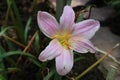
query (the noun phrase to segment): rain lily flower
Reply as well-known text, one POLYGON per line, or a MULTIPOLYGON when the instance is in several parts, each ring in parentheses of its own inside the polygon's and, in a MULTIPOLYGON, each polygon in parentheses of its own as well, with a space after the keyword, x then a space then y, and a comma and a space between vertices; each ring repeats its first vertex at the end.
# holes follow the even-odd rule
POLYGON ((73 50, 79 53, 87 53, 88 51, 92 53, 95 53, 95 48, 91 42, 88 40, 91 39, 97 30, 99 29, 100 25, 98 21, 91 19, 85 20, 81 22, 75 23, 74 24, 75 14, 73 10, 70 6, 65 6, 63 12, 62 16, 60 18, 60 25, 53 16, 46 12, 40 11, 39 11, 37 15, 37 19, 39 27, 44 34, 45 35, 50 38, 52 39, 52 40, 46 48, 41 52, 39 56, 39 60, 45 62, 43 61, 51 60, 55 58, 56 64, 56 68, 59 75, 66 75, 72 69, 73 65, 73 50))

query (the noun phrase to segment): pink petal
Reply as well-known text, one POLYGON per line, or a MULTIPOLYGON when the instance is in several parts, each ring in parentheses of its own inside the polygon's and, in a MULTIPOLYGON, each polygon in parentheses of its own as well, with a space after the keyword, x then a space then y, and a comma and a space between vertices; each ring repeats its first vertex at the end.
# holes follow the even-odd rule
POLYGON ((89 20, 85 20, 81 22, 75 24, 74 27, 75 28, 73 32, 73 36, 80 36, 85 38, 88 39, 92 38, 97 30, 100 28, 100 23, 98 21, 91 19, 87 19, 89 20))
POLYGON ((73 28, 74 21, 75 17, 75 14, 72 8, 73 7, 67 6, 65 6, 63 12, 62 16, 60 18, 60 24, 62 29, 64 30, 68 29, 66 30, 72 30, 73 28))
POLYGON ((72 37, 69 41, 71 44, 71 49, 75 50, 76 52, 83 53, 92 52, 90 53, 95 53, 95 48, 92 43, 88 40, 83 38, 75 37, 73 39, 72 37))
POLYGON ((53 40, 49 43, 49 45, 44 49, 46 50, 44 50, 40 53, 39 58, 40 61, 44 61, 51 60, 61 54, 61 53, 63 49, 61 44, 55 39, 53 40))
POLYGON ((63 49, 65 50, 62 52, 60 56, 56 57, 56 68, 59 75, 65 75, 69 72, 70 72, 73 66, 73 52, 70 50, 63 49))
POLYGON ((37 15, 37 19, 39 27, 41 30, 46 36, 51 38, 52 37, 56 34, 57 31, 58 33, 58 28, 59 28, 58 24, 56 20, 53 16, 46 12, 39 11, 37 15))

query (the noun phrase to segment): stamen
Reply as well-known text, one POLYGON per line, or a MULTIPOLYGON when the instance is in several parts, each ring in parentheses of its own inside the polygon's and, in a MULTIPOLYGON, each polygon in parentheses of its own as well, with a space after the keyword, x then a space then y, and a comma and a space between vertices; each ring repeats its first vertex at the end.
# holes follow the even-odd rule
POLYGON ((63 33, 65 34, 59 34, 54 36, 54 38, 56 38, 61 44, 61 45, 67 49, 69 49, 70 45, 68 41, 71 36, 71 34, 67 33, 63 33))

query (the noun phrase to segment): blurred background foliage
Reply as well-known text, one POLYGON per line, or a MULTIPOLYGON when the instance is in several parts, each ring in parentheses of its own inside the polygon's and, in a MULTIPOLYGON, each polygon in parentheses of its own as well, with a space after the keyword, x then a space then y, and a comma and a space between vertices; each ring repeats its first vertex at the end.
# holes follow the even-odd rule
POLYGON ((105 0, 105 3, 113 7, 114 7, 115 10, 116 8, 117 14, 119 14, 120 16, 120 0, 105 0))

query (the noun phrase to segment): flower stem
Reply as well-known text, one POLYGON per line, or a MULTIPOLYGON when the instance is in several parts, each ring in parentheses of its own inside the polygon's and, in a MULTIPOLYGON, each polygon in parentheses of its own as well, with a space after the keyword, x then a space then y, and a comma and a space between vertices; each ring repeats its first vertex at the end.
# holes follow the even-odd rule
POLYGON ((103 56, 101 58, 88 68, 75 78, 75 80, 77 80, 82 77, 88 72, 92 69, 97 65, 105 58, 111 53, 112 53, 112 51, 118 47, 119 45, 120 47, 120 44, 116 44, 110 51, 103 56))

